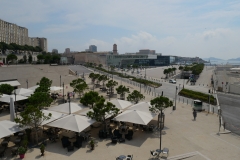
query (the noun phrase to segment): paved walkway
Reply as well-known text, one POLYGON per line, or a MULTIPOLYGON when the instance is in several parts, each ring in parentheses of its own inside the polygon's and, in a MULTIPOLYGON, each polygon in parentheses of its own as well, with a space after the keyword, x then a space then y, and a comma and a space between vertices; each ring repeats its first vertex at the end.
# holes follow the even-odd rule
MULTIPOLYGON (((172 111, 172 107, 165 110, 165 126, 162 138, 162 147, 166 147, 170 150, 168 159, 183 159, 184 157, 189 160, 206 160, 210 159, 215 160, 224 160, 228 159, 235 160, 239 160, 240 154, 240 137, 232 134, 218 134, 219 126, 218 118, 216 114, 208 114, 205 112, 199 112, 195 122, 193 119, 191 106, 184 103, 177 103, 177 107, 175 111, 172 111)), ((35 148, 29 149, 25 156, 25 160, 40 159, 73 159, 71 160, 79 159, 96 160, 94 159, 103 160, 109 160, 116 159, 117 156, 122 155, 127 155, 129 154, 134 156, 134 160, 150 160, 150 150, 159 149, 159 132, 155 131, 152 133, 147 133, 140 130, 135 130, 132 141, 127 141, 124 143, 117 143, 116 145, 112 145, 110 139, 98 139, 97 135, 99 128, 95 128, 91 130, 92 136, 96 138, 98 142, 95 150, 91 151, 86 143, 83 143, 83 147, 72 152, 69 152, 61 146, 60 141, 53 143, 49 143, 46 147, 46 155, 41 158, 39 148, 35 148)), ((139 90, 139 87, 138 87, 122 82, 123 84, 129 87, 131 91, 134 89, 139 90)), ((1 115, 0 120, 9 119, 9 115, 5 112, 1 115)), ((149 95, 145 94, 145 101, 150 101, 153 97, 149 95)), ((149 123, 153 124, 157 124, 157 117, 149 123)), ((90 83, 90 79, 86 78, 87 83, 90 83)), ((69 86, 66 91, 70 91, 72 90, 69 86)), ((100 93, 99 89, 94 89, 100 93)), ((78 98, 73 100, 78 101, 78 98)))

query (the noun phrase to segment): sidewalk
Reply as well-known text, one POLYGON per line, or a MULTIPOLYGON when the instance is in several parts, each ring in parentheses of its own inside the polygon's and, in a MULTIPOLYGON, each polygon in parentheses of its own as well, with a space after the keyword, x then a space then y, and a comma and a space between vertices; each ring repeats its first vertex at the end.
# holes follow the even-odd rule
MULTIPOLYGON (((208 114, 205 112, 198 112, 196 121, 193 121, 191 104, 181 103, 177 103, 175 112, 171 107, 165 110, 165 126, 162 137, 162 148, 169 148, 169 155, 168 159, 171 160, 184 159, 184 157, 188 160, 224 160, 228 159, 233 160, 239 160, 240 154, 240 137, 232 134, 222 134, 218 135, 218 128, 219 124, 217 115, 213 114, 208 114)), ((139 130, 135 132, 131 141, 126 140, 126 143, 118 143, 115 145, 111 144, 111 139, 98 139, 98 130, 101 128, 92 128, 91 135, 97 139, 98 143, 93 151, 89 150, 86 142, 84 142, 82 148, 76 149, 72 152, 67 152, 67 150, 62 147, 60 140, 55 143, 49 143, 46 147, 46 152, 44 157, 39 156, 40 152, 39 148, 35 148, 29 149, 25 156, 25 160, 40 159, 44 159, 48 160, 55 159, 66 159, 73 160, 77 159, 88 160, 112 160, 121 155, 133 155, 133 160, 150 160, 150 150, 154 150, 159 148, 159 132, 157 131, 150 133, 139 130)), ((139 87, 134 86, 124 82, 121 83, 128 87, 132 93, 134 89, 139 91, 139 87)), ((145 101, 149 101, 155 97, 145 93, 142 87, 142 92, 145 97, 145 101)), ((157 116, 149 124, 157 124, 157 116)), ((100 92, 98 88, 94 89, 107 98, 106 93, 100 92)), ((85 75, 87 84, 91 83, 87 75, 85 75)), ((68 84, 68 88, 64 92, 72 91, 68 84)), ((79 101, 79 99, 73 99, 73 101, 79 101)), ((120 86, 121 81, 117 80, 120 86)))

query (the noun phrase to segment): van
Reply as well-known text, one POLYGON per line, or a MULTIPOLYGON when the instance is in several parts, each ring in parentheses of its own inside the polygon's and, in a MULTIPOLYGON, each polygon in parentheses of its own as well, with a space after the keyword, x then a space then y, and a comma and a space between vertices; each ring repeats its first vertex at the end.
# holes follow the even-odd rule
POLYGON ((170 83, 176 84, 176 81, 172 79, 170 79, 169 82, 170 83))

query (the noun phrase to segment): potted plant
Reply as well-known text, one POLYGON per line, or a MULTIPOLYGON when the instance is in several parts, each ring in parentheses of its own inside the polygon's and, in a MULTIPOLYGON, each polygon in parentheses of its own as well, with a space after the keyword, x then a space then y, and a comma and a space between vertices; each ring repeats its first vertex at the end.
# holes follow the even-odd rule
POLYGON ((23 159, 25 155, 26 151, 26 148, 22 146, 21 145, 18 149, 18 153, 20 157, 20 159, 23 159))
POLYGON ((95 144, 95 142, 92 138, 89 142, 90 148, 91 146, 91 150, 94 150, 95 144))
POLYGON ((40 147, 41 155, 42 156, 44 156, 45 149, 45 145, 43 144, 42 143, 40 147))

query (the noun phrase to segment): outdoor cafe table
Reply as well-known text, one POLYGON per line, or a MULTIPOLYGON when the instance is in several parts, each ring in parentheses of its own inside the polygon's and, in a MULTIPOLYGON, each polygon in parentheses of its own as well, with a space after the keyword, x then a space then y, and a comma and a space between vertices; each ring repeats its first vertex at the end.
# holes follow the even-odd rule
POLYGON ((123 160, 127 157, 124 155, 120 155, 118 158, 118 159, 123 160))

